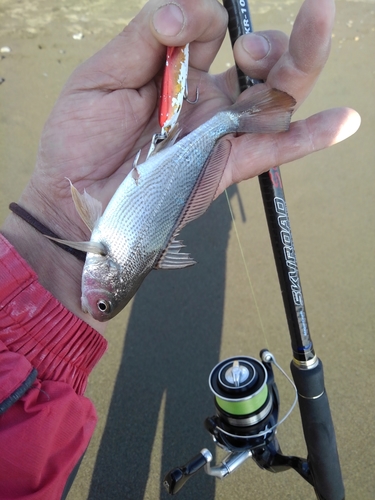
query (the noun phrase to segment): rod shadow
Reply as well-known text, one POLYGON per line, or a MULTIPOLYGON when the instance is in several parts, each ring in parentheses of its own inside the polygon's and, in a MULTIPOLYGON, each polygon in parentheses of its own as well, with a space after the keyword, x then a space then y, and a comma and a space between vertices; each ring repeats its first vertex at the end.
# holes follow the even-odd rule
MULTIPOLYGON (((214 446, 209 434, 203 428, 203 420, 214 413, 213 398, 208 387, 208 375, 219 360, 222 327, 225 286, 226 256, 231 219, 226 200, 223 194, 210 208, 205 215, 185 228, 181 234, 187 249, 199 263, 194 267, 178 271, 162 271, 150 273, 135 298, 127 330, 122 360, 117 377, 105 429, 97 458, 88 500, 143 500, 150 469, 150 457, 156 434, 156 430, 163 394, 166 398, 163 434, 157 433, 157 438, 162 439, 162 455, 161 472, 163 477, 173 467, 184 464, 206 446, 214 453, 214 446)), ((215 495, 214 479, 201 472, 184 486, 178 495, 179 500, 189 500, 196 499, 213 500, 215 495)), ((238 194, 237 186, 232 186, 228 191, 230 198, 238 194)), ((160 500, 170 498, 161 486, 160 500)))

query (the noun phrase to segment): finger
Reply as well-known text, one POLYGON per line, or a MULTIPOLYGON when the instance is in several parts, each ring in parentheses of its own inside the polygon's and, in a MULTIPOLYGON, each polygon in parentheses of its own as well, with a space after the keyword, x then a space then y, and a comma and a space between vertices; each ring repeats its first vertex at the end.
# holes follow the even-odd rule
POLYGON ((215 0, 177 0, 169 3, 164 0, 150 0, 124 30, 101 50, 77 69, 68 85, 67 89, 78 88, 83 89, 100 88, 106 90, 113 90, 127 88, 138 89, 150 81, 156 75, 163 65, 165 60, 165 46, 179 46, 193 41, 190 62, 198 68, 207 69, 215 55, 225 34, 227 15, 225 9, 215 0))
POLYGON ((260 135, 246 134, 232 139, 232 155, 224 174, 217 193, 219 193, 232 184, 257 176, 275 166, 281 165, 303 157, 312 153, 326 148, 344 140, 354 134, 360 126, 360 115, 355 111, 348 108, 337 108, 321 112, 303 120, 292 123, 288 132, 276 134, 264 134, 260 135))
POLYGON ((236 42, 233 49, 234 57, 237 64, 244 73, 252 78, 265 80, 272 68, 288 48, 289 38, 284 32, 272 30, 274 31, 262 31, 241 36, 236 42))
MULTIPOLYGON (((274 31, 262 31, 241 36, 236 42, 233 48, 234 58, 237 66, 247 75, 255 79, 266 80, 269 73, 272 68, 288 48, 289 38, 284 32, 274 31)), ((223 92, 234 102, 237 98, 239 94, 237 69, 233 67, 217 77, 218 84, 223 92)))
POLYGON ((335 7, 334 0, 305 0, 296 18, 290 39, 288 51, 282 56, 270 72, 267 81, 269 85, 286 91, 294 97, 299 104, 304 100, 311 90, 327 60, 330 50, 331 36, 335 13, 335 7))

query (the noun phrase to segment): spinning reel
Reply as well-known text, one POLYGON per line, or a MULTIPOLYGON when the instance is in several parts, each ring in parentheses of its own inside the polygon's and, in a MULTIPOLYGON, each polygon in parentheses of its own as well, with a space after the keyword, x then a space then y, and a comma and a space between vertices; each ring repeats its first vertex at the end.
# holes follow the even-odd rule
POLYGON ((208 449, 204 449, 183 466, 172 469, 164 478, 164 485, 170 495, 176 494, 190 477, 203 468, 208 475, 223 478, 230 474, 250 457, 263 469, 273 472, 279 472, 293 468, 312 485, 312 477, 306 460, 296 457, 282 455, 276 436, 276 428, 289 416, 297 401, 297 395, 290 411, 278 422, 279 406, 279 396, 274 377, 272 363, 276 366, 295 388, 294 384, 277 363, 270 351, 264 350, 260 353, 261 361, 251 357, 242 356, 229 358, 216 365, 209 377, 209 386, 215 397, 216 415, 206 418, 205 427, 211 435, 215 443, 229 453, 219 465, 211 466, 213 456, 208 449))

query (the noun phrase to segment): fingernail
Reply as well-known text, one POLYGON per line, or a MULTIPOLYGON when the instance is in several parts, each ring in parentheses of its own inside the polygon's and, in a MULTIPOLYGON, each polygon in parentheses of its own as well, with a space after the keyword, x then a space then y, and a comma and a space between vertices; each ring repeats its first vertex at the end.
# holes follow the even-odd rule
POLYGON ((183 28, 185 23, 185 18, 182 10, 179 5, 173 3, 169 3, 162 6, 157 9, 153 16, 153 25, 156 31, 162 35, 167 36, 175 36, 179 34, 183 28))
POLYGON ((257 61, 262 59, 267 56, 270 50, 270 45, 268 40, 264 36, 253 34, 248 34, 242 38, 242 45, 245 51, 249 53, 252 58, 257 61))

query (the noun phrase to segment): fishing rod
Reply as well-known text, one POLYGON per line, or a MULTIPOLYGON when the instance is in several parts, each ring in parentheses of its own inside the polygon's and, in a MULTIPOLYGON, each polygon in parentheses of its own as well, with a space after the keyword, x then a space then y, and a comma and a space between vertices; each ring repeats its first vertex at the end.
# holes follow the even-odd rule
MULTIPOLYGON (((206 419, 205 426, 217 445, 230 453, 219 465, 211 466, 212 456, 210 450, 204 449, 186 464, 171 470, 164 479, 164 485, 170 494, 176 494, 191 476, 203 468, 208 475, 223 478, 230 474, 251 457, 261 468, 273 472, 280 472, 292 468, 313 487, 318 500, 344 500, 345 494, 337 448, 335 433, 327 395, 324 384, 323 364, 315 353, 308 324, 286 202, 279 168, 275 167, 259 176, 259 182, 290 335, 293 357, 291 363, 291 371, 297 393, 301 419, 308 454, 306 459, 283 455, 276 437, 276 428, 288 415, 279 421, 279 396, 273 372, 273 364, 290 380, 277 363, 273 355, 266 350, 260 352, 261 361, 245 356, 226 359, 214 367, 209 377, 209 386, 215 397, 216 414, 206 419)), ((229 16, 228 28, 233 46, 239 36, 253 31, 249 7, 246 0, 222 0, 229 16)), ((249 77, 237 68, 238 79, 241 91, 261 82, 249 77)))

